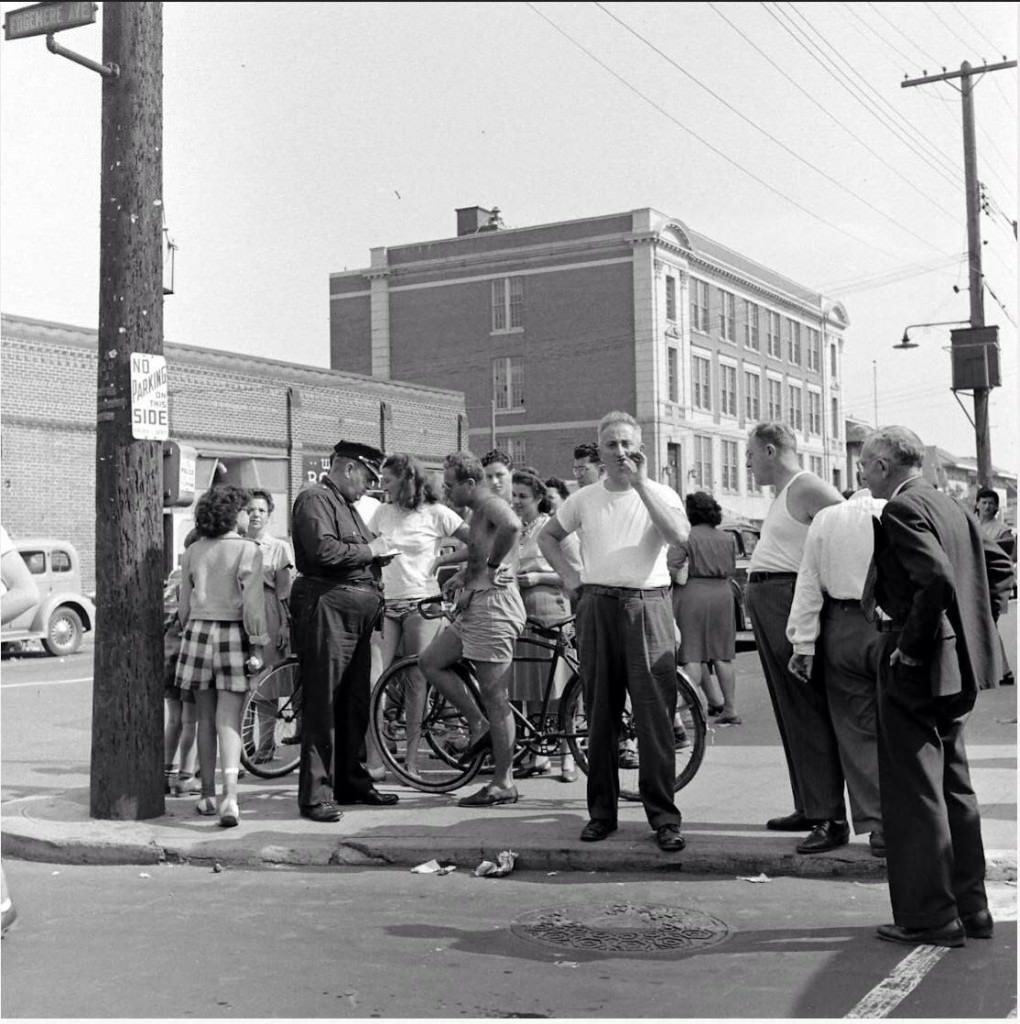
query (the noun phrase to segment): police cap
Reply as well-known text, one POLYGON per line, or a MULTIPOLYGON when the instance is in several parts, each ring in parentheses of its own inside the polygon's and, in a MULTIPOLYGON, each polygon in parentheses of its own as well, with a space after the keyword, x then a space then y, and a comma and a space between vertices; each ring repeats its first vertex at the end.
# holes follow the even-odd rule
POLYGON ((359 462, 368 470, 374 479, 378 480, 380 476, 380 467, 384 456, 380 450, 369 445, 341 440, 334 446, 333 455, 337 457, 344 458, 359 462))

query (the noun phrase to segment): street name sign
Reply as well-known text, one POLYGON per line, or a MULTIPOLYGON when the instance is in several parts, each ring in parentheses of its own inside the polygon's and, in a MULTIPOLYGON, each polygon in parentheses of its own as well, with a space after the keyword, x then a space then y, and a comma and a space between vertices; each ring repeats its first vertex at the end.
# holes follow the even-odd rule
POLYGON ((137 440, 169 440, 169 386, 165 356, 144 353, 132 353, 130 359, 131 409, 132 437, 137 440))
POLYGON ((40 35, 46 35, 59 31, 95 23, 98 4, 91 2, 45 2, 8 12, 4 22, 5 39, 10 40, 40 35))

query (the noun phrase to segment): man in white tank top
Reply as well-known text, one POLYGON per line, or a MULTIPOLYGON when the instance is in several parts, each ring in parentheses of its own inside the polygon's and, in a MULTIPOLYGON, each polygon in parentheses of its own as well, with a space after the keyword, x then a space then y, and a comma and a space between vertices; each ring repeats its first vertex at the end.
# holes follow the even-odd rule
POLYGON ((819 680, 804 682, 792 676, 788 667, 793 651, 785 632, 809 526, 818 511, 843 500, 838 490, 799 466, 796 435, 783 423, 758 423, 749 434, 746 464, 759 484, 772 486, 776 493, 749 564, 745 598, 786 757, 794 804, 794 813, 766 821, 767 829, 812 833, 796 847, 799 853, 819 853, 846 844, 850 838, 843 793, 844 780, 824 688, 819 680))

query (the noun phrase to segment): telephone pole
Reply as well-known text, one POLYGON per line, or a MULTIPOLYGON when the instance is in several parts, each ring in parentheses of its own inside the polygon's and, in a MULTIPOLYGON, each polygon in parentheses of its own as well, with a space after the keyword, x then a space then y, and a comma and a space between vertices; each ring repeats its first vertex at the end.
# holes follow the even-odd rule
POLYGON ((133 438, 131 378, 131 353, 163 354, 162 188, 162 3, 121 2, 103 4, 103 62, 120 70, 117 76, 104 78, 102 97, 100 281, 98 338, 96 506, 97 635, 94 664, 90 815, 104 819, 141 819, 163 815, 162 496, 162 444, 133 438))
MULTIPOLYGON (((901 82, 901 88, 960 78, 961 84, 963 139, 969 267, 970 324, 972 330, 985 328, 983 291, 984 285, 981 248, 979 183, 977 177, 975 127, 972 77, 974 70, 969 62, 963 61, 960 70, 901 82)), ((978 479, 979 488, 991 486, 992 466, 988 416, 989 394, 992 385, 986 382, 984 386, 973 386, 974 421, 978 479)), ((976 70, 979 74, 1016 67, 1017 61, 1004 61, 997 64, 985 65, 976 70)))

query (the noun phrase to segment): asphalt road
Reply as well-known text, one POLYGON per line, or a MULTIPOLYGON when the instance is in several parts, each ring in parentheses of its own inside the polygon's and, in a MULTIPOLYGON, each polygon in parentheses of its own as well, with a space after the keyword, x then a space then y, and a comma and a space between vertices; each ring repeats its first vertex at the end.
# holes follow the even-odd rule
POLYGON ((994 939, 931 955, 875 939, 875 923, 889 918, 884 884, 783 878, 760 884, 736 879, 583 873, 518 873, 502 879, 479 879, 462 870, 443 877, 393 869, 221 871, 188 866, 72 867, 13 861, 6 866, 21 918, 3 943, 1 1008, 4 1017, 201 1018, 603 1018, 837 1018, 852 1014, 873 1018, 1003 1018, 1016 1012, 1016 889, 996 882, 989 891, 999 921, 994 939), (687 950, 669 948, 680 942, 674 927, 682 928, 687 950))

